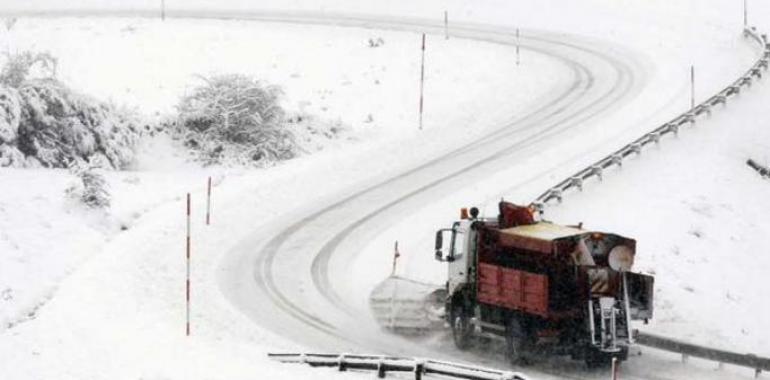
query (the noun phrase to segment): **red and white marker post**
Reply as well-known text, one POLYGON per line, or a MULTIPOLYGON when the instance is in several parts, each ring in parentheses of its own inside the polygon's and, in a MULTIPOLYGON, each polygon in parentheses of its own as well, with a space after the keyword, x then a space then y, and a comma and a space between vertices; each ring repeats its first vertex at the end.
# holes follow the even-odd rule
POLYGON ((207 186, 207 194, 206 215, 206 225, 210 225, 210 221, 211 201, 211 195, 212 181, 210 176, 208 177, 207 186))
POLYGON ((186 336, 190 336, 190 277, 191 239, 190 235, 191 217, 191 200, 190 193, 187 193, 186 222, 186 336))
POLYGON ((398 241, 396 241, 394 247, 394 253, 393 260, 392 271, 391 276, 395 275, 397 264, 397 260, 400 256, 400 254, 398 248, 398 241))
POLYGON ((419 112, 419 128, 421 131, 423 124, 423 107, 424 73, 425 49, 426 36, 423 32, 422 37, 422 49, 421 47, 422 53, 421 66, 420 89, 419 112))

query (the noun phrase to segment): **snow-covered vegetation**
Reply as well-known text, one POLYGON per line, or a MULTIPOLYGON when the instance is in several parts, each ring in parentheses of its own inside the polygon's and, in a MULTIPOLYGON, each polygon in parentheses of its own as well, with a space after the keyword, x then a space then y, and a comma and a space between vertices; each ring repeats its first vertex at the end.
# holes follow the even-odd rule
POLYGON ((207 164, 219 164, 225 162, 236 162, 242 164, 271 162, 291 158, 297 153, 293 134, 284 126, 285 112, 279 104, 280 87, 264 85, 254 78, 236 74, 199 77, 204 83, 194 88, 192 93, 183 97, 179 106, 179 121, 174 133, 182 138, 185 145, 196 152, 200 160, 207 164))
MULTIPOLYGON (((538 105, 542 95, 560 89, 570 78, 559 64, 524 48, 520 67, 511 48, 460 38, 428 35, 425 133, 417 134, 416 94, 419 71, 419 33, 377 32, 387 43, 370 49, 372 30, 226 20, 176 20, 22 17, 0 46, 49 52, 58 59, 58 80, 87 95, 133 107, 149 119, 174 120, 168 124, 151 123, 152 139, 139 139, 138 171, 104 171, 109 191, 109 214, 76 204, 63 195, 74 180, 79 188, 84 180, 66 171, 0 168, 0 358, 0 372, 9 378, 277 379, 352 376, 275 366, 263 360, 265 351, 322 349, 309 338, 302 347, 272 332, 264 304, 254 308, 265 317, 256 323, 231 304, 219 281, 224 262, 240 250, 251 254, 286 220, 292 222, 364 185, 399 174, 493 126, 497 128, 538 105), (181 99, 202 83, 194 75, 214 78, 219 73, 241 73, 282 87, 283 128, 293 133, 298 152, 326 149, 310 157, 299 157, 278 167, 258 171, 176 164, 178 150, 168 143, 181 99), (193 195, 193 337, 184 338, 184 192, 193 195), (213 225, 202 224, 205 178, 214 175, 213 225), (360 142, 335 149, 340 131, 349 128, 360 142)), ((587 138, 561 141, 598 155, 613 147, 611 133, 623 144, 659 121, 636 117, 666 118, 685 106, 689 64, 698 63, 699 96, 743 68, 739 21, 734 0, 711 0, 712 7, 699 7, 700 1, 643 0, 613 3, 604 1, 444 2, 371 2, 335 0, 328 10, 437 18, 447 6, 452 17, 516 27, 558 30, 611 40, 648 55, 649 78, 635 77, 649 89, 636 108, 619 112, 636 120, 605 121, 600 133, 577 124, 571 128, 587 138)), ((725 254, 701 260, 697 253, 711 250, 697 245, 721 235, 722 202, 735 209, 740 185, 700 204, 676 204, 701 183, 643 178, 627 186, 641 188, 675 189, 679 195, 655 210, 678 206, 661 217, 652 210, 642 192, 612 184, 612 180, 555 210, 548 217, 560 222, 587 221, 590 227, 624 233, 639 238, 642 269, 664 266, 680 270, 656 273, 667 290, 659 295, 661 315, 654 328, 687 338, 729 338, 730 348, 766 347, 767 330, 761 328, 766 310, 751 309, 767 297, 755 284, 766 264, 749 261, 749 252, 761 250, 762 228, 732 232, 718 244, 725 254), (642 217, 611 218, 603 197, 615 198, 618 209, 642 217), (680 223, 689 208, 696 214, 691 225, 680 223), (684 237, 686 244, 667 256, 669 246, 684 237), (713 277, 721 280, 719 291, 708 297, 713 277), (741 278, 736 288, 751 292, 721 292, 741 278), (716 264, 733 269, 718 274, 708 268, 716 264), (618 197, 616 191, 628 191, 637 203, 618 197), (632 230, 641 218, 649 222, 642 230, 632 230), (730 254, 739 250, 747 253, 734 262, 730 254), (589 220, 585 215, 595 207, 599 212, 589 220)), ((575 159, 559 151, 560 162, 546 151, 522 148, 532 158, 504 163, 510 171, 483 180, 471 177, 443 187, 447 192, 389 219, 393 228, 377 230, 371 245, 339 278, 366 293, 390 265, 393 239, 403 244, 398 273, 427 280, 444 278, 446 269, 432 261, 432 231, 456 217, 456 206, 497 202, 501 194, 523 201, 567 174, 545 168, 575 159)), ((665 378, 686 378, 691 367, 674 358, 639 360, 642 366, 676 365, 665 378)), ((739 99, 752 99, 747 114, 767 121, 766 90, 748 92, 739 99)), ((766 226, 765 206, 732 218, 766 226)), ((50 0, 18 1, 19 7, 36 6, 46 9, 78 5, 50 0)), ((713 145, 687 150, 670 143, 660 149, 680 150, 694 159, 713 151, 713 145)), ((714 129, 736 122, 732 104, 711 123, 714 129)), ((272 2, 274 6, 318 10, 304 2, 272 2)), ((600 69, 589 82, 597 86, 611 82, 600 69)), ((631 165, 615 178, 620 183, 639 171, 631 165)), ((0 102, 0 115, 14 114, 13 102, 0 102)), ((651 173, 670 156, 646 163, 651 173)), ((307 237, 320 242, 329 225, 307 237)), ((306 268, 290 263, 292 271, 301 278, 306 268)), ((210 7, 230 7, 233 1, 209 2, 210 7)), ((710 377, 727 378, 734 373, 709 371, 710 377)), ((325 350, 351 351, 351 347, 323 346, 325 350)), ((312 284, 287 279, 312 292, 312 284)), ((357 215, 343 209, 338 221, 357 215)), ((691 169, 684 165, 670 165, 670 171, 691 169)), ((104 6, 111 1, 93 0, 89 5, 104 6)), ((751 137, 749 127, 735 133, 751 137)), ((0 150, 10 146, 0 135, 0 150)), ((762 191, 752 185, 750 197, 762 191)), ((757 150, 751 155, 767 161, 757 150)))
POLYGON ((131 114, 111 105, 77 93, 56 78, 57 59, 49 53, 24 52, 8 56, 0 72, 0 166, 27 167, 66 168, 75 161, 116 169, 125 168, 132 163, 134 147, 138 137, 137 123, 131 114))

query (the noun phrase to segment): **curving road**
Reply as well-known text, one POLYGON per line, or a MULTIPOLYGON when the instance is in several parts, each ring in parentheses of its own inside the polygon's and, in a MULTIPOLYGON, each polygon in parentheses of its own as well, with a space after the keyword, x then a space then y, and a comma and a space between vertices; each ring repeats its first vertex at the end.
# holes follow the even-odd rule
MULTIPOLYGON (((556 141, 567 138, 583 123, 601 117, 634 98, 641 88, 640 73, 629 56, 621 54, 620 48, 560 34, 532 31, 521 42, 523 48, 548 56, 569 70, 570 80, 548 94, 538 106, 481 136, 405 172, 377 183, 364 185, 314 209, 302 209, 257 231, 230 253, 222 264, 220 282, 223 292, 237 307, 263 326, 304 345, 323 351, 385 352, 391 354, 438 357, 456 360, 488 361, 488 357, 473 353, 461 353, 441 342, 413 342, 382 333, 361 307, 362 302, 344 297, 358 285, 347 281, 349 265, 378 231, 420 208, 422 204, 451 193, 502 168, 509 163, 529 157, 556 141)), ((250 19, 363 27, 442 34, 441 25, 411 20, 371 19, 303 14, 262 15, 252 14, 250 19)), ((503 28, 464 25, 453 27, 453 36, 514 46, 515 42, 511 31, 503 28)), ((557 370, 543 366, 524 370, 542 377, 560 377, 590 378, 605 375, 586 373, 577 368, 557 370)), ((559 161, 542 164, 544 171, 551 170, 559 161)))

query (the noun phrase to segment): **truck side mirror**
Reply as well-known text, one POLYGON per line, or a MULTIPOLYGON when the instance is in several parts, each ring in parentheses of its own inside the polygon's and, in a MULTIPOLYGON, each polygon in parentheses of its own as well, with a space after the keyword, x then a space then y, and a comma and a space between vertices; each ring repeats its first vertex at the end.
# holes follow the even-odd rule
POLYGON ((443 254, 443 232, 444 231, 440 230, 436 232, 435 243, 435 259, 438 261, 444 261, 443 254))

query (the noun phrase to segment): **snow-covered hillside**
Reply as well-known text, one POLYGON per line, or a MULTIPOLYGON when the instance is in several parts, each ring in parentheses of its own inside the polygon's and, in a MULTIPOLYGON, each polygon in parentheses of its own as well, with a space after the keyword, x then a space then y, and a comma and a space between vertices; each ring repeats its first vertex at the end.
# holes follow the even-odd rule
MULTIPOLYGON (((738 76, 755 57, 756 50, 741 37, 741 3, 726 0, 648 1, 462 1, 322 2, 219 2, 198 0, 166 3, 171 14, 184 8, 301 11, 431 18, 438 25, 446 9, 452 22, 487 23, 522 28, 524 47, 519 67, 514 49, 488 41, 443 37, 441 27, 427 30, 425 131, 416 129, 420 33, 295 23, 219 20, 75 17, 21 17, 13 29, 0 31, 0 48, 48 50, 59 58, 60 77, 72 87, 93 96, 132 107, 152 119, 170 112, 198 74, 244 72, 285 88, 284 106, 348 125, 347 140, 324 143, 321 151, 264 170, 202 169, 184 163, 169 141, 156 140, 144 145, 136 171, 107 174, 114 205, 105 215, 65 199, 64 190, 76 178, 63 171, 0 169, 0 365, 4 378, 228 379, 334 377, 338 375, 267 363, 265 351, 354 349, 355 344, 313 345, 328 338, 297 339, 272 321, 270 305, 243 305, 234 301, 253 286, 229 278, 240 254, 255 254, 276 231, 367 186, 398 175, 506 125, 568 88, 573 81, 595 91, 616 85, 613 102, 540 145, 523 146, 482 179, 469 174, 453 181, 428 202, 387 218, 387 225, 365 231, 371 240, 349 244, 358 256, 336 271, 343 279, 333 285, 354 302, 364 304, 370 289, 389 272, 393 240, 399 240, 402 252, 398 272, 412 278, 442 283, 445 268, 431 259, 432 233, 455 218, 460 206, 479 205, 489 216, 500 196, 523 203, 561 178, 688 107, 689 65, 698 67, 697 96, 703 98, 738 76), (193 192, 193 337, 184 338, 184 195, 193 192), (560 36, 565 45, 591 46, 605 58, 584 58, 580 63, 597 69, 573 78, 576 65, 534 50, 542 37, 560 36), (202 225, 206 177, 215 177, 213 226, 202 225), (385 41, 380 47, 369 47, 369 39, 385 41)), ((768 161, 770 116, 764 108, 770 93, 761 81, 722 110, 615 172, 547 211, 548 219, 627 234, 639 239, 638 267, 658 276, 657 315, 650 329, 699 342, 766 354, 770 331, 762 324, 769 314, 766 291, 757 285, 770 264, 760 252, 767 251, 768 183, 747 168, 745 158, 768 161)), ((157 1, 82 1, 72 4, 84 8, 156 10, 157 1)), ((74 6, 50 0, 33 0, 0 5, 0 10, 49 10, 74 6)), ((288 267, 298 278, 281 278, 284 284, 311 295, 306 267, 288 267)), ((770 27, 770 4, 755 2, 751 19, 765 32, 770 27)), ((336 225, 306 235, 324 239, 336 225)), ((667 374, 675 378, 687 373, 686 366, 667 374)), ((388 193, 371 202, 388 202, 388 193)), ((301 254, 311 248, 291 247, 301 254)))

